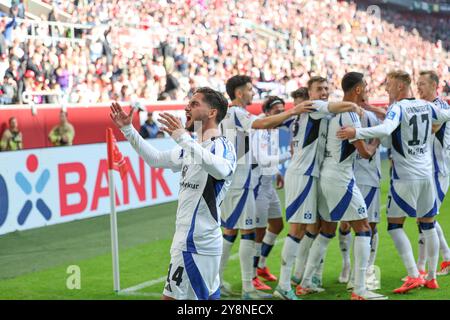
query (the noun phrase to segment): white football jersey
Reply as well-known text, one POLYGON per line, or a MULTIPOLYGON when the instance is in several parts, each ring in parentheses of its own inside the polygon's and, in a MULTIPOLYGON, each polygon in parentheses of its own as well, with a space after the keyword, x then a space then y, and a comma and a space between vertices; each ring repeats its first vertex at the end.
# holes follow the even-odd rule
MULTIPOLYGON (((449 165, 450 167, 450 128, 447 126, 449 122, 444 122, 441 127, 435 134, 435 138, 433 140, 433 158, 434 172, 442 175, 446 176, 450 174, 449 165)), ((448 103, 441 98, 437 97, 433 102, 436 106, 438 110, 446 110, 450 109, 448 103)))
POLYGON ((326 143, 325 155, 320 174, 320 177, 330 178, 338 182, 342 182, 343 187, 347 186, 354 177, 354 162, 357 152, 352 142, 356 140, 340 140, 336 135, 338 130, 340 130, 343 126, 348 127, 360 128, 361 124, 358 115, 353 112, 346 112, 338 114, 329 120, 328 131, 326 143))
POLYGON ((237 156, 237 164, 230 188, 237 189, 250 188, 254 187, 251 177, 251 167, 252 163, 250 135, 252 131, 252 124, 258 117, 249 113, 246 109, 238 106, 230 106, 228 109, 227 114, 220 124, 222 135, 226 137, 233 145, 237 156))
POLYGON ((438 110, 434 104, 426 101, 412 98, 406 98, 392 104, 389 108, 383 124, 369 128, 361 128, 356 130, 356 139, 382 138, 391 135, 391 141, 392 145, 391 149, 393 162, 392 177, 395 180, 410 180, 427 179, 431 177, 433 168, 432 159, 431 141, 432 137, 432 124, 437 123, 442 123, 450 119, 450 110, 438 110))
MULTIPOLYGON (((374 187, 380 187, 381 171, 381 165, 380 150, 378 147, 375 153, 370 159, 365 159, 360 156, 357 151, 354 171, 355 177, 357 185, 362 185, 374 187)), ((381 122, 373 112, 365 110, 362 118, 360 119, 361 125, 363 128, 375 126, 380 124, 381 122)), ((366 143, 370 143, 370 140, 366 140, 366 143)))
POLYGON ((293 174, 319 177, 321 163, 323 159, 323 155, 325 148, 328 121, 324 118, 332 116, 328 109, 328 102, 324 101, 314 100, 314 104, 317 108, 314 112, 301 114, 291 125, 293 135, 292 139, 293 155, 288 167, 286 174, 293 174))
POLYGON ((222 255, 222 234, 220 226, 221 217, 220 206, 231 183, 231 178, 235 168, 236 157, 233 145, 224 137, 218 137, 207 140, 200 144, 195 141, 186 133, 177 139, 178 147, 168 151, 159 152, 144 140, 132 126, 126 126, 121 129, 124 135, 138 153, 152 167, 170 168, 174 171, 181 171, 181 177, 176 218, 176 228, 171 250, 181 250, 203 255, 222 255))
POLYGON ((280 155, 279 148, 279 129, 270 129, 266 130, 252 130, 252 154, 254 159, 254 163, 252 166, 252 175, 253 185, 256 187, 262 185, 271 185, 273 176, 279 172, 278 165, 286 161, 292 157, 288 151, 280 155))

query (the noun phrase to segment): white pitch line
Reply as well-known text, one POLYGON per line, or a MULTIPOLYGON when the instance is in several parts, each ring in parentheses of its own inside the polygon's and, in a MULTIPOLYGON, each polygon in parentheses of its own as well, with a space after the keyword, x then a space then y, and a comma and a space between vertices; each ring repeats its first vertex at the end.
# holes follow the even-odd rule
MULTIPOLYGON (((163 282, 166 281, 167 276, 163 276, 163 277, 145 282, 132 287, 127 288, 119 292, 119 295, 132 295, 153 296, 161 296, 160 292, 159 294, 153 293, 143 293, 135 292, 140 290, 163 282)), ((234 253, 236 254, 231 255, 229 259, 230 260, 235 260, 239 258, 239 253, 234 253)), ((276 240, 275 245, 284 242, 285 238, 281 238, 276 240)), ((384 210, 386 207, 386 205, 382 205, 379 210, 384 210)))
POLYGON ((118 295, 123 296, 140 296, 157 297, 162 297, 162 293, 158 293, 152 292, 154 293, 141 292, 137 292, 135 291, 131 292, 119 291, 118 295))
POLYGON ((167 277, 165 276, 163 276, 163 277, 145 282, 132 287, 130 287, 120 291, 120 292, 125 293, 129 293, 133 291, 137 291, 150 286, 161 283, 165 281, 167 277))

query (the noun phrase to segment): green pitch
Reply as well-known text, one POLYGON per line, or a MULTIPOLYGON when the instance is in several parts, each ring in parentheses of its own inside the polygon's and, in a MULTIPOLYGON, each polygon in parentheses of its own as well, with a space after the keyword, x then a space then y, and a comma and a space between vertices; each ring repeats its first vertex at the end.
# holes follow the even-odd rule
MULTIPOLYGON (((121 288, 124 289, 144 283, 143 288, 136 291, 137 295, 118 296, 113 292, 109 224, 109 216, 100 217, 0 236, 0 299, 159 299, 163 289, 170 258, 169 251, 174 229, 176 202, 167 204, 133 210, 119 214, 118 219, 119 232, 121 288), (67 283, 71 276, 67 269, 72 265, 79 266, 81 289, 68 289, 67 283)), ((438 278, 440 289, 435 291, 424 288, 402 295, 393 295, 391 291, 401 285, 400 279, 405 276, 406 271, 386 230, 385 209, 379 229, 380 236, 379 249, 376 263, 381 269, 381 293, 388 295, 390 299, 450 299, 450 275, 438 278)), ((325 292, 305 297, 304 299, 350 299, 345 287, 337 281, 341 267, 341 259, 337 239, 333 239, 327 254, 324 272, 324 282, 325 292)), ((236 242, 224 278, 232 284, 234 291, 241 291, 239 262, 237 258, 238 244, 236 242)), ((274 274, 279 275, 280 257, 283 239, 287 234, 286 228, 280 236, 280 240, 272 251, 267 265, 274 274)), ((448 238, 450 238, 450 197, 447 197, 438 219, 448 238)), ((417 257, 417 229, 414 219, 408 219, 405 225, 417 257)), ((384 207, 388 188, 388 179, 384 179, 382 186, 382 205, 384 207)), ((384 177, 388 176, 384 165, 384 177)), ((280 195, 283 203, 284 197, 282 191, 280 195)), ((268 283, 274 288, 276 283, 268 283)))

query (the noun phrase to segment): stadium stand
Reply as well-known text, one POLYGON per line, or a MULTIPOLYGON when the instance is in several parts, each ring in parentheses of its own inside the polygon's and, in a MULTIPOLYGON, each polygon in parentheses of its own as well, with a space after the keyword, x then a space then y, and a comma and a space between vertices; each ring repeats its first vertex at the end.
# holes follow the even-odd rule
MULTIPOLYGON (((52 91, 59 94, 42 96, 35 94, 31 101, 38 104, 61 101, 72 103, 95 103, 112 99, 127 101, 139 98, 150 100, 182 100, 191 94, 193 88, 207 84, 224 92, 224 80, 234 73, 247 73, 257 79, 256 85, 260 99, 269 94, 286 96, 300 85, 304 85, 310 76, 318 74, 328 76, 334 85, 333 97, 340 97, 339 80, 349 69, 364 70, 370 80, 371 96, 377 98, 385 96, 382 86, 386 72, 400 65, 417 77, 418 68, 436 69, 442 79, 449 79, 450 58, 449 19, 431 15, 425 17, 409 12, 382 12, 379 17, 350 2, 332 0, 320 1, 246 1, 245 6, 255 10, 244 10, 243 3, 236 1, 185 1, 151 2, 122 0, 118 1, 55 1, 49 15, 40 14, 41 23, 31 19, 20 20, 18 7, 14 7, 0 19, 0 80, 2 84, 1 104, 24 103, 23 92, 52 91), (73 20, 67 23, 66 16, 71 16, 73 20)), ((443 82, 442 87, 448 90, 448 84, 443 82)))

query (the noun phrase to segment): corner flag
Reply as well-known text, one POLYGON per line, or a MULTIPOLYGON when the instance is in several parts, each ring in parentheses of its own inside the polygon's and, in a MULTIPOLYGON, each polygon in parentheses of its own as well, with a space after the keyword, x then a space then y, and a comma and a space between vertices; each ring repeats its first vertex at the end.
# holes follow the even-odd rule
POLYGON ((114 291, 119 292, 120 291, 119 262, 118 241, 117 220, 115 198, 114 199, 115 191, 113 170, 119 171, 122 179, 124 179, 128 168, 125 160, 117 145, 117 142, 114 136, 111 128, 108 128, 106 132, 107 151, 108 161, 108 178, 110 201, 110 206, 111 210, 110 217, 111 234, 112 254, 113 271, 114 291))

